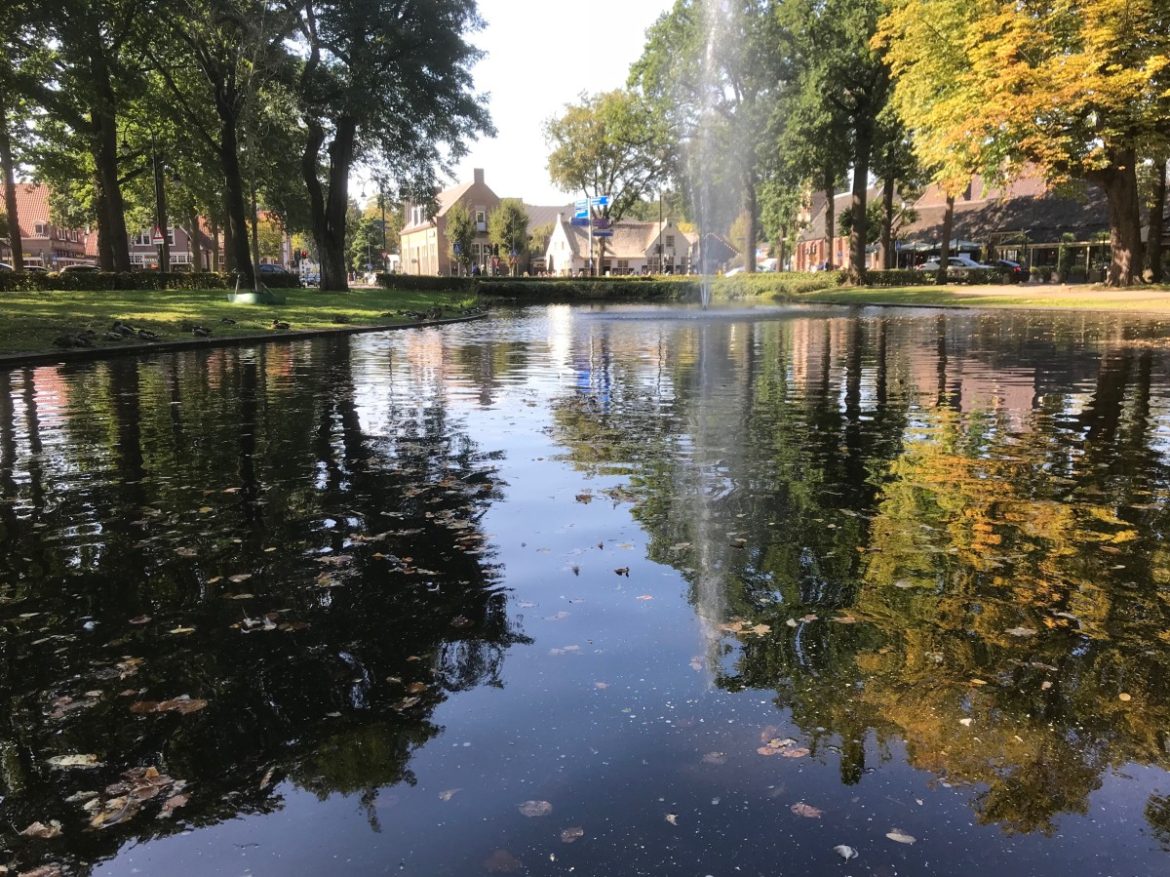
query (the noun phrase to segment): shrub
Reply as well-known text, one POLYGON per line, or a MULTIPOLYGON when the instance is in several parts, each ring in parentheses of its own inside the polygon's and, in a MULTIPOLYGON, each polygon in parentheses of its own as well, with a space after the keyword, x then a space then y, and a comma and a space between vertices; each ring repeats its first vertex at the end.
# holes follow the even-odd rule
MULTIPOLYGON (((229 289, 235 287, 235 276, 230 274, 207 272, 135 272, 123 273, 101 272, 25 273, 5 272, 0 274, 0 291, 103 291, 229 289)), ((298 275, 288 272, 261 275, 263 282, 271 288, 295 288, 301 286, 298 275)))
POLYGON ((504 278, 479 280, 476 289, 480 294, 525 301, 588 301, 632 299, 647 300, 677 301, 698 297, 698 283, 693 279, 664 280, 659 278, 604 278, 504 278))
POLYGON ((449 277, 378 273, 376 277, 377 285, 385 289, 405 291, 432 292, 457 292, 470 293, 474 291, 476 279, 472 278, 449 277))
POLYGON ((712 287, 715 298, 732 301, 765 296, 781 299, 785 299, 838 286, 845 282, 845 273, 832 271, 808 273, 787 272, 745 273, 713 278, 712 287))

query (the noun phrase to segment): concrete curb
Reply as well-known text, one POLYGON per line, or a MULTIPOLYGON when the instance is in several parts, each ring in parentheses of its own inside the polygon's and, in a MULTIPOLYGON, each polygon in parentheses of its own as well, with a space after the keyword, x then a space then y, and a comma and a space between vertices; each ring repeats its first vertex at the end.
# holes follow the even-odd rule
POLYGON ((25 353, 0 355, 0 367, 8 368, 22 366, 105 360, 125 356, 137 356, 158 352, 181 352, 206 349, 294 341, 337 335, 341 336, 459 324, 482 319, 489 315, 485 313, 464 317, 388 325, 342 326, 335 328, 233 336, 198 338, 127 345, 118 347, 70 349, 43 353, 25 353))

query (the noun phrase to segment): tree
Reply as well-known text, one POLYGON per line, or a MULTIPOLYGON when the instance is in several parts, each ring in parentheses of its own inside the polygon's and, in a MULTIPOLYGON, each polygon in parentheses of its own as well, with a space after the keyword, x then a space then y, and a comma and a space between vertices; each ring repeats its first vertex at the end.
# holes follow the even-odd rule
POLYGON ((850 256, 849 276, 853 282, 864 282, 865 276, 869 176, 875 148, 879 143, 879 120, 889 97, 890 72, 883 58, 871 44, 882 6, 880 0, 789 0, 785 14, 803 46, 804 99, 820 110, 813 118, 825 120, 820 124, 838 126, 844 122, 848 134, 849 158, 852 169, 850 256))
POLYGON ((445 215, 446 223, 446 236, 448 240, 452 259, 463 267, 466 273, 471 263, 471 249, 477 233, 477 228, 470 210, 460 202, 456 202, 447 211, 445 215))
POLYGON ((464 37, 482 26, 475 0, 433 0, 424 4, 397 0, 291 0, 306 56, 295 85, 307 134, 301 162, 301 174, 309 193, 310 223, 322 261, 321 289, 347 289, 344 254, 349 176, 355 163, 367 161, 417 194, 435 187, 436 169, 466 153, 466 140, 493 130, 483 101, 473 90, 470 69, 481 55, 464 37))
POLYGON ((675 154, 671 165, 699 207, 696 214, 705 234, 723 223, 722 212, 746 214, 743 239, 747 271, 755 271, 755 246, 758 239, 760 167, 772 147, 766 135, 772 103, 790 75, 786 35, 782 33, 772 0, 719 0, 714 4, 697 0, 680 0, 650 28, 641 58, 631 67, 630 84, 638 89, 671 133, 675 154), (735 194, 735 204, 717 204, 724 188, 735 194))
POLYGON ((529 217, 523 203, 517 199, 502 199, 498 207, 489 217, 489 235, 491 242, 499 248, 500 253, 509 257, 512 271, 515 275, 517 268, 517 259, 524 254, 527 245, 529 217))
POLYGON ((985 151, 1002 175, 1013 175, 1030 163, 1041 168, 1051 182, 1080 177, 1101 187, 1108 201, 1112 254, 1108 280, 1111 285, 1130 285, 1140 276, 1142 247, 1136 172, 1140 155, 1164 151, 1170 129, 1170 9, 1161 0, 1086 0, 1072 5, 1029 1, 1007 6, 987 0, 893 0, 881 27, 880 38, 896 77, 904 119, 913 93, 931 95, 931 101, 915 106, 913 124, 920 151, 930 165, 949 165, 949 154, 966 155, 972 147, 985 151))
POLYGON ((590 199, 603 195, 609 195, 608 205, 590 208, 593 215, 616 223, 639 201, 659 184, 666 165, 665 133, 652 123, 652 115, 644 101, 630 91, 615 90, 593 96, 583 95, 578 104, 567 106, 564 115, 545 123, 545 137, 550 149, 548 169, 551 180, 565 191, 580 192, 590 199))
POLYGON ((537 257, 543 257, 548 250, 548 246, 555 228, 555 223, 547 223, 531 230, 529 234, 528 243, 528 251, 530 256, 537 257))

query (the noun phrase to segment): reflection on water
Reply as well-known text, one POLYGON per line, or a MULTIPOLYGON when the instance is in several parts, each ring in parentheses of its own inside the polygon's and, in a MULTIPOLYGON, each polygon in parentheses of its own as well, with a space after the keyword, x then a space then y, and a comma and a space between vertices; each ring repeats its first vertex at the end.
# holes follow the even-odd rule
POLYGON ((0 373, 0 680, 7 705, 0 728, 0 840, 14 872, 53 863, 65 873, 208 873, 623 874, 845 873, 837 844, 855 848, 855 874, 1152 873, 1165 868, 1170 836, 1170 559, 1165 548, 1170 484, 1170 365, 1164 325, 1096 317, 784 312, 762 318, 654 319, 655 311, 544 308, 463 327, 0 373))

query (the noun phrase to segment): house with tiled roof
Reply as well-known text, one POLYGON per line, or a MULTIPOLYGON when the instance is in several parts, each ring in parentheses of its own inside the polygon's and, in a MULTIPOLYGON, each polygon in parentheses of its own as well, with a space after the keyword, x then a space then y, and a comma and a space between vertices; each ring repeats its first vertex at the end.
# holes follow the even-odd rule
MULTIPOLYGON (((35 183, 17 183, 16 188, 17 216, 25 266, 57 270, 71 264, 92 264, 86 253, 87 229, 69 228, 52 223, 50 204, 50 191, 46 185, 35 183)), ((4 203, 4 190, 0 186, 0 204, 4 203)), ((10 227, 10 234, 15 235, 17 230, 10 227)))
POLYGON ((488 215, 499 206, 500 198, 486 185, 484 169, 474 169, 473 180, 440 192, 437 197, 438 210, 431 216, 426 205, 405 203, 405 224, 400 237, 400 252, 403 273, 418 275, 452 275, 454 266, 446 232, 447 214, 457 203, 467 207, 475 223, 476 233, 472 246, 471 261, 483 268, 491 265, 491 248, 488 233, 488 215))
MULTIPOLYGON (((620 275, 650 273, 688 273, 698 257, 698 236, 684 232, 668 219, 661 223, 653 221, 649 222, 621 221, 612 224, 612 237, 605 238, 595 237, 592 243, 593 260, 600 259, 599 270, 601 274, 620 275)), ((573 276, 588 272, 590 261, 590 232, 588 228, 575 225, 562 213, 557 219, 545 256, 547 273, 558 276, 573 276)))

